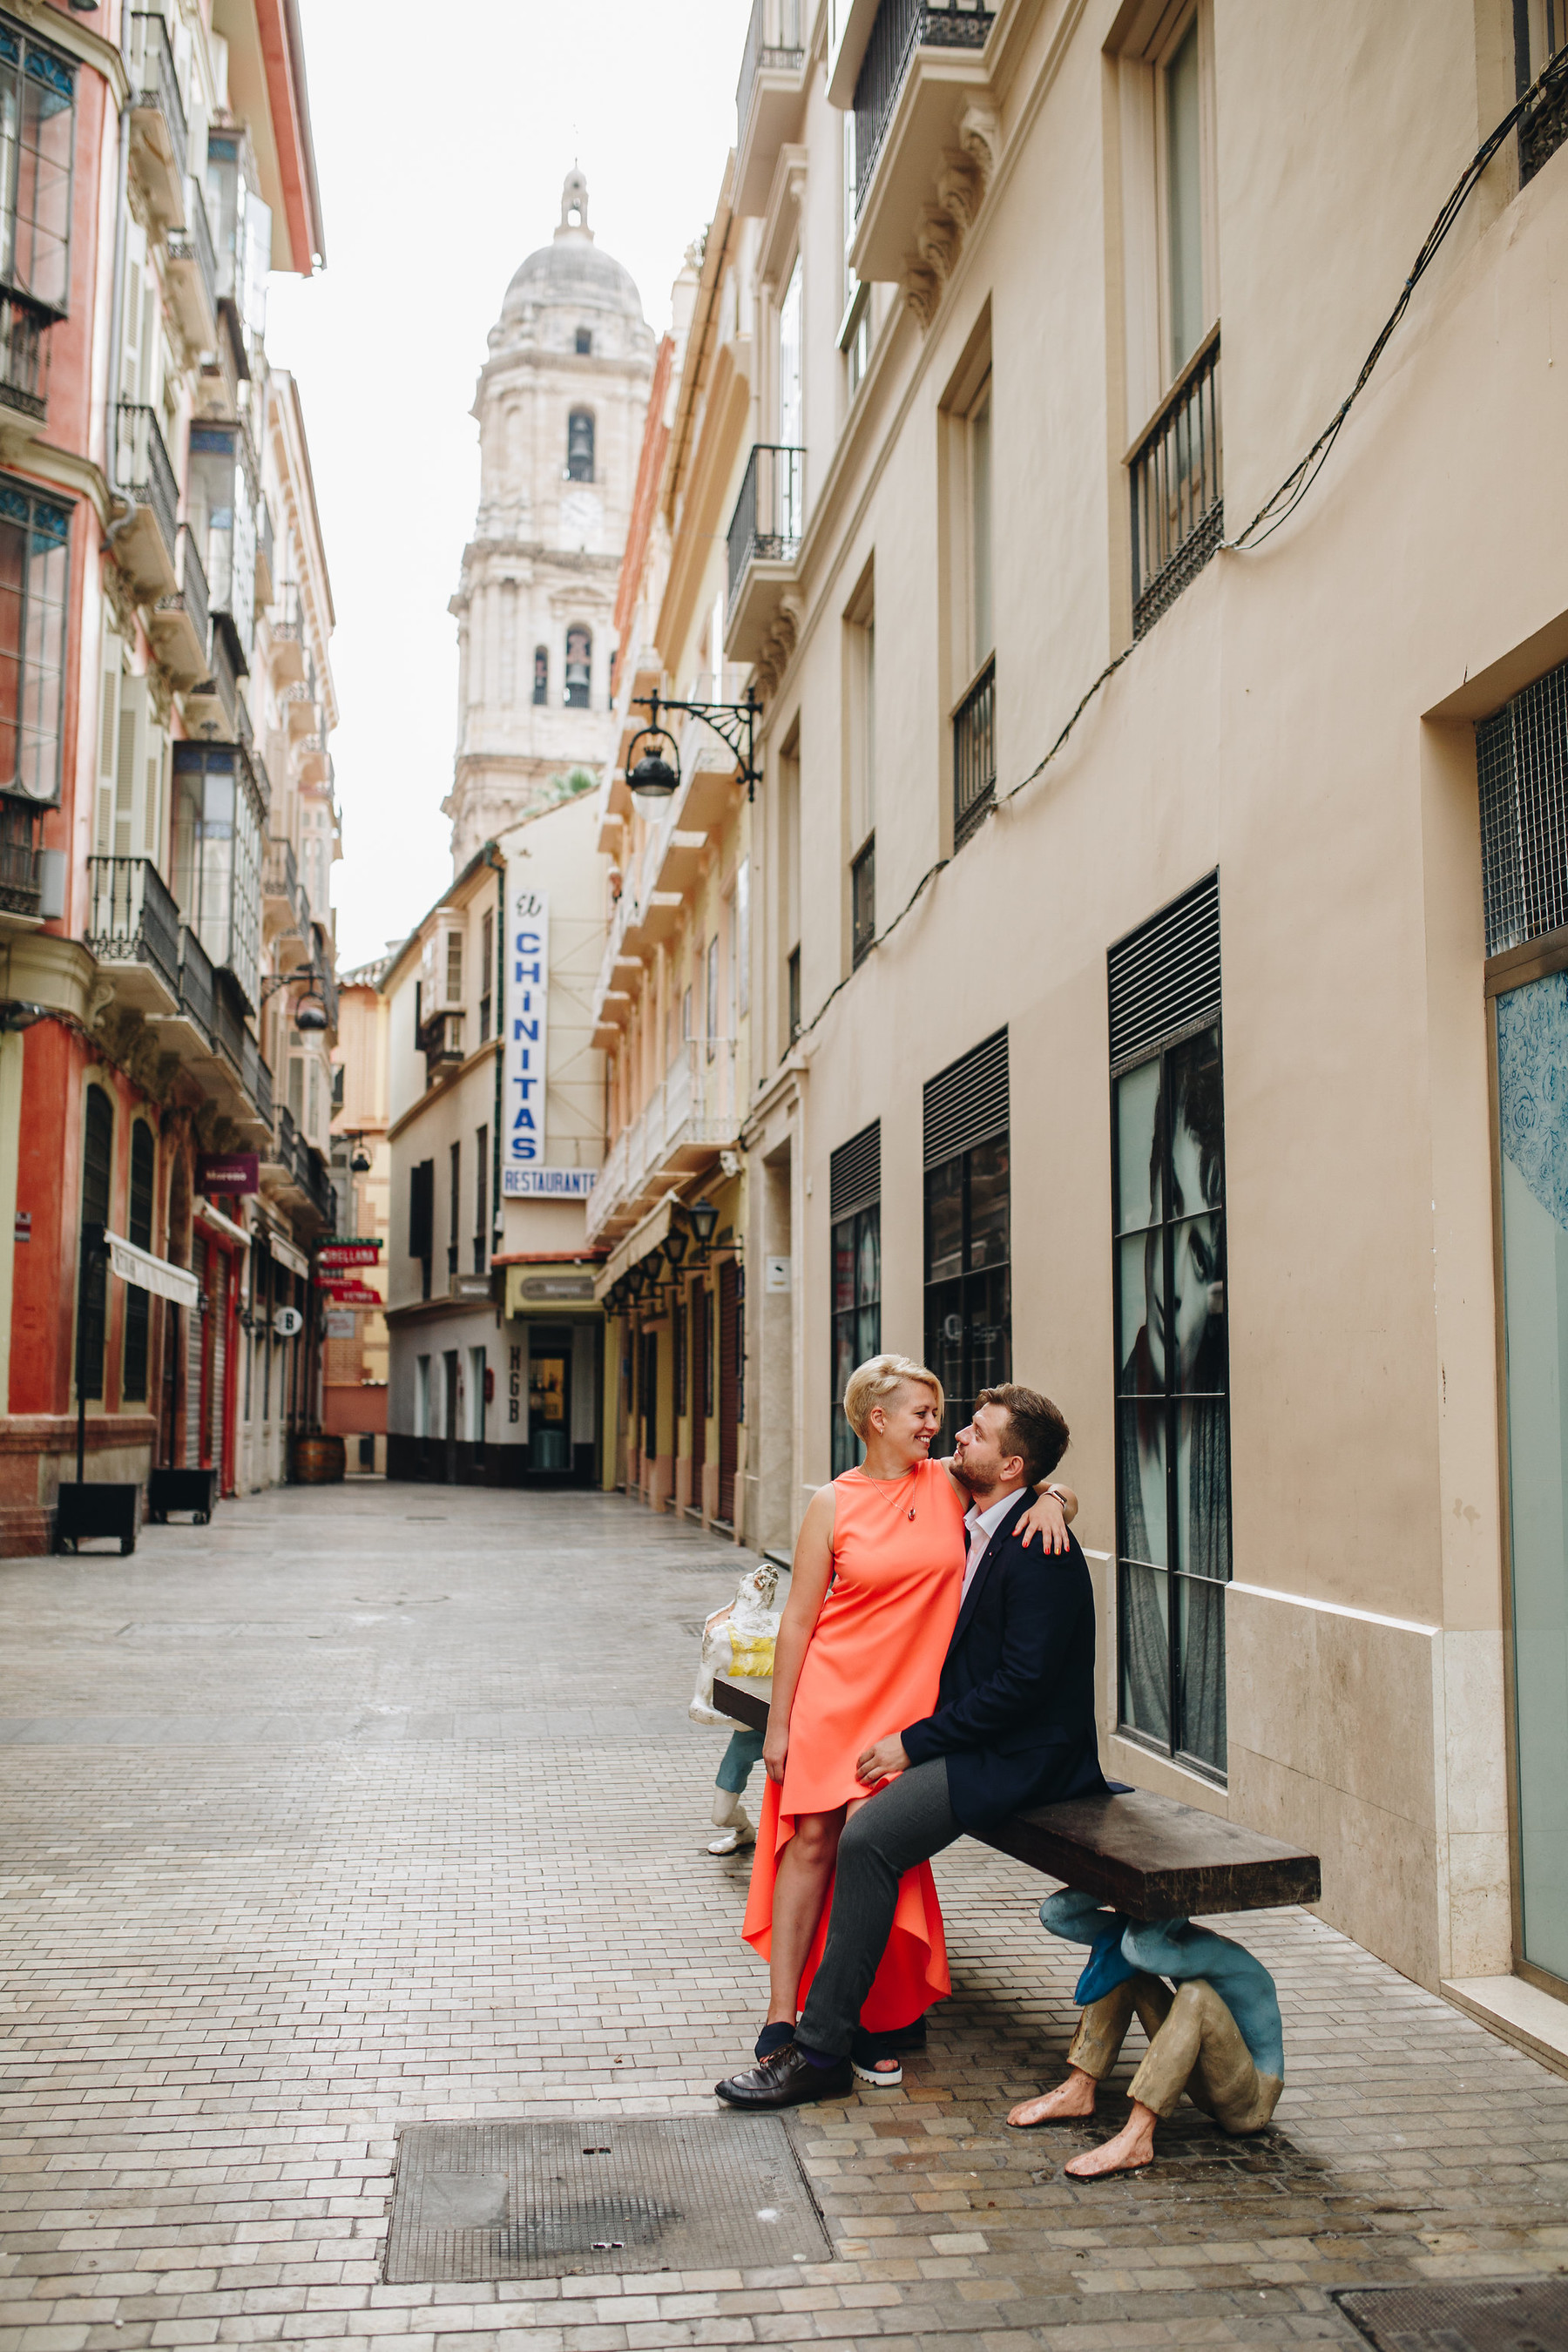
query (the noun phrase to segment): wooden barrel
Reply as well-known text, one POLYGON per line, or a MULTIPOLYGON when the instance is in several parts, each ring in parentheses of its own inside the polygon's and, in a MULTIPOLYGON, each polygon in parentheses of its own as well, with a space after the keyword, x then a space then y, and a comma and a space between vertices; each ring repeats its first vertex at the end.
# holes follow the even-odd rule
POLYGON ((311 1484, 338 1482, 344 1478, 346 1467, 346 1452, 344 1441, 341 1434, 313 1433, 297 1435, 293 1442, 293 1476, 296 1483, 311 1484))

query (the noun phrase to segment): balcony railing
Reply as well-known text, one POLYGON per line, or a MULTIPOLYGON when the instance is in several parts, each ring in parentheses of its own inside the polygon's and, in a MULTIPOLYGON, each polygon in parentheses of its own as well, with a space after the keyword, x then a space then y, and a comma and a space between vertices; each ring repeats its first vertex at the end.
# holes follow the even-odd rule
POLYGON ((271 1069, 262 1056, 257 1040, 246 1030, 241 1067, 241 1080, 261 1119, 270 1127, 273 1118, 273 1088, 271 1069))
POLYGON ((796 556, 804 526, 804 449, 793 446, 754 445, 729 529, 728 541, 729 604, 732 609, 748 564, 755 561, 789 562, 796 556))
POLYGON ((217 276, 216 260, 205 197, 197 182, 193 178, 187 184, 184 227, 168 236, 167 251, 171 263, 194 268, 201 279, 208 317, 216 322, 217 300, 217 276))
POLYGON ((1131 506, 1133 633, 1140 638, 1174 601, 1220 545, 1223 536, 1223 474, 1219 372, 1220 341, 1217 326, 1194 355, 1129 461, 1131 506))
POLYGON ((47 411, 47 344, 46 335, 54 315, 32 306, 10 291, 0 291, 0 403, 36 419, 43 419, 47 411))
POLYGON ((637 1119, 624 1129, 608 1154, 588 1206, 587 1231, 592 1236, 619 1210, 624 1211, 651 1182, 661 1181, 670 1165, 700 1164, 704 1153, 736 1140, 742 1122, 735 1039, 697 1039, 683 1041, 637 1119))
POLYGON ((875 898, 875 837, 873 834, 867 841, 851 865, 852 966, 858 966, 875 942, 876 931, 875 898))
POLYGON ((10 795, 0 795, 0 911, 34 918, 38 915, 41 898, 41 813, 28 803, 10 795))
POLYGON ((130 14, 127 66, 132 108, 136 112, 156 111, 165 124, 174 172, 183 178, 186 168, 188 138, 187 126, 163 13, 154 11, 136 11, 130 14))
POLYGON ((743 144, 754 82, 759 72, 765 70, 798 71, 804 62, 803 0, 753 0, 737 91, 737 144, 743 144))
POLYGON ((1534 29, 1545 38, 1539 44, 1532 42, 1529 68, 1532 79, 1546 70, 1546 85, 1519 124, 1520 176, 1521 185, 1529 181, 1568 138, 1568 10, 1560 0, 1549 2, 1534 29))
POLYGON ((953 716, 953 834, 955 849, 966 840, 994 803, 996 774, 994 716, 994 657, 988 660, 959 705, 953 716))
POLYGON ((154 517, 172 563, 175 549, 178 493, 175 478, 153 407, 123 402, 117 406, 115 488, 136 505, 147 507, 154 517))
POLYGON ((264 865, 264 892, 269 898, 286 899, 292 913, 298 913, 300 905, 300 888, 297 860, 292 844, 289 840, 268 840, 264 865))
POLYGON ((858 219, 915 48, 921 45, 973 50, 984 48, 997 11, 979 0, 880 0, 858 77, 854 98, 855 211, 858 219))
POLYGON ((173 998, 180 994, 180 924, 177 906, 153 863, 147 858, 95 855, 87 859, 89 898, 84 942, 100 964, 146 963, 159 974, 173 998))
POLYGON ((179 999, 183 1009, 203 1033, 209 1044, 216 1044, 217 1026, 214 967, 196 933, 186 925, 180 926, 179 999))

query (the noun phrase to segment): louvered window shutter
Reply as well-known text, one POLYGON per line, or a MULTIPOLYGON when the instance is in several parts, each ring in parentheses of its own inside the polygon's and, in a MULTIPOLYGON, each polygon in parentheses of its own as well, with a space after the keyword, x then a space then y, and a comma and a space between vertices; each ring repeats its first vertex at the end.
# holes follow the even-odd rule
POLYGON ((924 1165, 929 1169, 1008 1130, 1009 1119, 1008 1032, 1003 1029, 928 1082, 924 1090, 924 1165))
POLYGON ((875 1120, 830 1154, 830 1219, 835 1222, 880 1200, 880 1120, 875 1120))
POLYGON ((121 857, 143 854, 140 847, 145 823, 143 812, 147 774, 147 733, 149 715, 149 684, 145 677, 132 677, 121 680, 114 803, 113 854, 121 857))
POLYGON ((1113 1073, 1155 1048, 1203 1029, 1218 1018, 1221 1005, 1218 872, 1211 874, 1110 950, 1108 958, 1110 1065, 1113 1073))
POLYGON ((133 404, 142 399, 142 342, 145 317, 143 291, 145 244, 144 233, 134 220, 128 226, 123 293, 120 384, 120 400, 133 404))
POLYGON ((145 790, 138 852, 162 867, 165 834, 167 750, 165 730, 149 716, 146 734, 145 790))
POLYGON ((114 854, 115 807, 120 716, 120 693, 121 678, 121 641, 111 633, 106 633, 101 690, 95 844, 97 855, 114 854))

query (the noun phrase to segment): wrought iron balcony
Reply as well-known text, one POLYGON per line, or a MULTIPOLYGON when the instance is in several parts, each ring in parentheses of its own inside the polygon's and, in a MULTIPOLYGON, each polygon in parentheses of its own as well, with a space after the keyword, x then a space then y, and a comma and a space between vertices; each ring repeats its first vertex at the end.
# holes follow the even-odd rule
POLYGON ((772 634, 786 591, 791 584, 804 527, 804 449, 793 446, 757 444, 752 449, 728 531, 728 597, 725 635, 729 657, 742 663, 756 663, 772 634))
POLYGON ((764 209, 781 145, 797 133, 805 85, 804 0, 753 0, 736 96, 737 126, 736 209, 742 215, 755 215, 764 209))
POLYGON ((419 1043, 426 1057, 427 1085, 439 1069, 458 1065, 464 1058, 463 1035, 464 1015, 460 1013, 444 1013, 434 1016, 422 1026, 419 1043))
POLYGON ((1133 632, 1140 638, 1175 600, 1219 547, 1223 537, 1223 467, 1219 373, 1220 338, 1217 325, 1194 355, 1157 415, 1129 457, 1131 519, 1133 632))
POLYGON ((187 126, 163 13, 152 10, 132 12, 129 18, 126 65, 131 88, 130 110, 135 159, 154 206, 163 220, 179 222, 187 160, 187 126))
POLYGON ((241 1072, 241 1080, 255 1107, 262 1124, 270 1129, 274 1113, 272 1072, 261 1055, 258 1044, 247 1030, 244 1034, 241 1072))
POLYGON ((55 321, 53 313, 36 307, 11 291, 0 291, 0 403, 35 420, 42 420, 47 413, 47 330, 55 321))
POLYGON ((299 878, 296 856, 292 844, 286 839, 268 841, 263 869, 263 892, 269 914, 282 910, 279 929, 274 936, 287 936, 297 929, 301 938, 308 936, 308 929, 300 929, 302 921, 308 926, 299 878))
MULTIPOLYGON (((1549 5, 1534 26, 1538 35, 1544 35, 1544 44, 1530 43, 1532 52, 1527 70, 1532 79, 1549 68, 1545 86, 1519 124, 1520 184, 1527 183, 1568 139, 1568 10, 1557 0, 1557 5, 1549 5)), ((1529 26, 1521 23, 1522 12, 1516 9, 1516 39, 1529 39, 1529 26)))
POLYGON ((859 69, 854 94, 855 215, 858 218, 915 50, 921 46, 977 51, 984 47, 997 11, 980 0, 880 0, 859 69))
POLYGON ((176 904, 153 861, 142 857, 95 855, 87 858, 88 909, 84 942, 100 966, 116 969, 119 994, 142 1010, 161 1013, 171 1013, 181 999, 180 919, 176 904))
POLYGON ((235 739, 239 736, 242 704, 231 622, 226 613, 215 616, 209 634, 208 675, 190 689, 185 698, 186 721, 195 727, 216 726, 223 738, 235 739))
POLYGON ((211 633, 207 583, 190 526, 180 524, 176 539, 176 588, 160 599, 152 614, 151 625, 160 657, 178 687, 192 688, 208 676, 211 633))
POLYGON ((188 341, 198 352, 212 350, 216 337, 217 309, 216 260, 204 192, 196 178, 186 181, 184 228, 169 233, 166 245, 169 285, 188 341))
POLYGON ((987 660, 953 714, 953 835, 955 850, 968 838, 994 802, 996 770, 994 716, 994 656, 987 660))
POLYGON ((874 944, 876 936, 875 891, 875 836, 873 833, 855 858, 851 866, 852 967, 858 966, 874 944))
POLYGON ((179 1001, 181 1011, 195 1026, 209 1047, 216 1043, 217 1024, 214 967, 197 934, 186 924, 180 925, 179 1001))
POLYGON ((132 514, 117 541, 119 558, 141 585, 153 589, 159 597, 176 586, 175 552, 178 488, 153 409, 149 405, 122 402, 116 408, 115 489, 131 503, 132 514))
POLYGON ((0 912, 36 919, 39 915, 41 899, 41 811, 32 803, 12 795, 0 794, 0 912))

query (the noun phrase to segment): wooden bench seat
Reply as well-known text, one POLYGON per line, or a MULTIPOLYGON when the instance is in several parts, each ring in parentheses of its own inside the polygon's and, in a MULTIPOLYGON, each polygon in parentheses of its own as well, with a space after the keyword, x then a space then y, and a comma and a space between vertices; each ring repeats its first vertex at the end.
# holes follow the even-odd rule
MULTIPOLYGON (((1319 1900, 1321 1889, 1319 1857, 1175 1800, 1138 1790, 1124 1795, 1099 1795, 1034 1808, 1011 1817, 982 1842, 1140 1920, 1208 1915, 1319 1900)), ((714 1703, 720 1710, 748 1728, 765 1729, 771 1687, 768 1682, 718 1677, 714 1703)))

